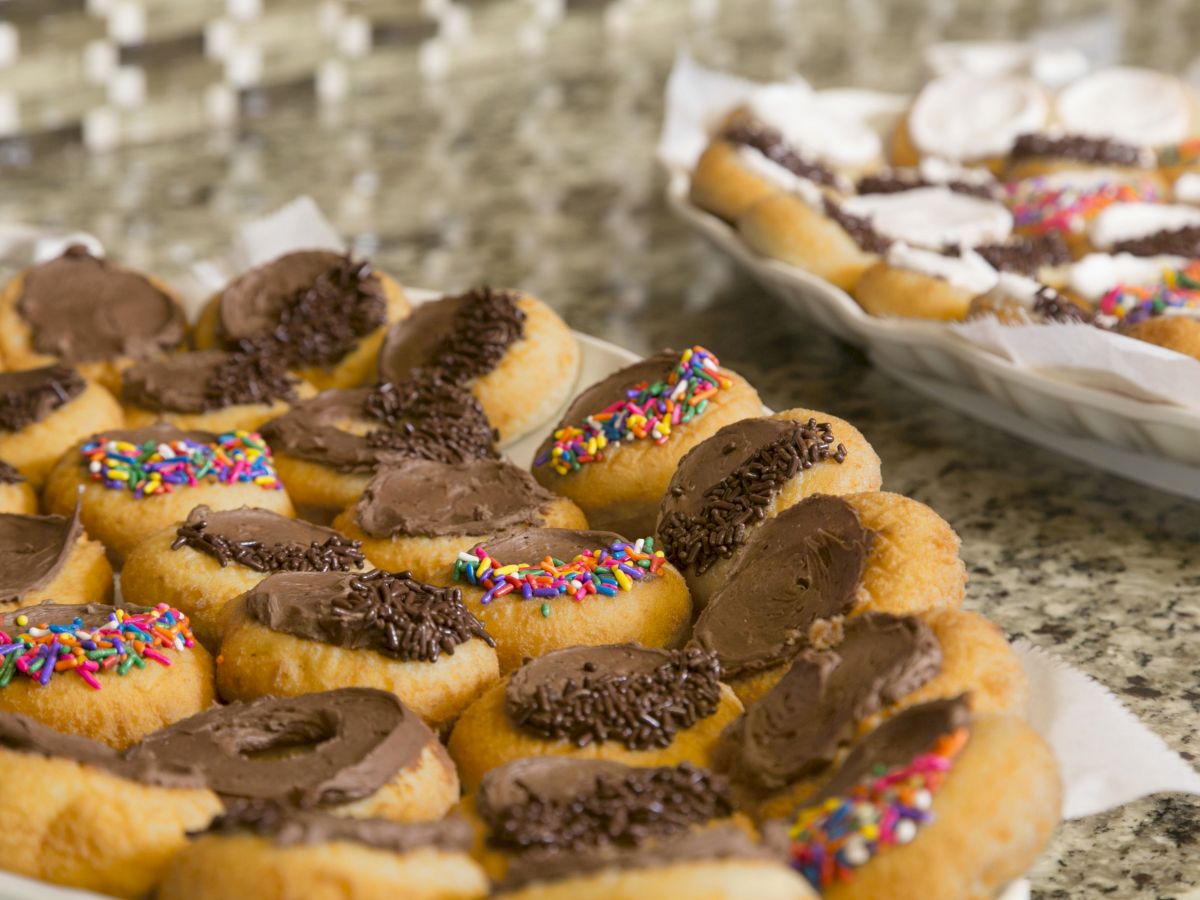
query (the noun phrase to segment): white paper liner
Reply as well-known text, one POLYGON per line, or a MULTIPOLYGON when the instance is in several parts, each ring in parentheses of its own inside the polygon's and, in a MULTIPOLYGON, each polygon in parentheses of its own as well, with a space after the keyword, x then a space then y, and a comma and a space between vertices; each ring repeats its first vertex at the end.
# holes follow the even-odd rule
MULTIPOLYGON (((949 325, 958 338, 1050 378, 1107 391, 1146 402, 1200 411, 1200 361, 1155 345, 1089 327, 1071 326, 1000 326, 994 320, 986 319, 949 325), (1059 329, 1073 327, 1067 336, 1059 329)), ((679 55, 667 82, 664 121, 657 152, 660 161, 673 172, 690 172, 708 142, 713 130, 731 110, 765 87, 761 84, 703 67, 686 54, 679 55)), ((817 97, 833 101, 845 95, 847 112, 884 131, 906 104, 905 98, 884 92, 832 90, 815 92, 817 97)))

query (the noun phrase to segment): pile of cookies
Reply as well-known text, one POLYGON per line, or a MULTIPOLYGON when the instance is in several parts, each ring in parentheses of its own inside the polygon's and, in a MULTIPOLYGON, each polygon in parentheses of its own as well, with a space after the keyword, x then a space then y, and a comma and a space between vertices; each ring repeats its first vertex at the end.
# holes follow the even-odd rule
POLYGON ((0 372, 0 783, 0 865, 22 875, 123 897, 513 897, 990 897, 1031 865, 1059 821, 1060 782, 1050 750, 1024 720, 1029 688, 1018 660, 995 625, 963 607, 966 576, 954 530, 925 504, 881 490, 880 459, 848 422, 805 408, 766 416, 754 387, 703 347, 662 351, 570 396, 581 358, 574 335, 545 304, 520 292, 482 288, 410 308, 401 286, 366 263, 322 250, 289 254, 243 275, 214 297, 192 331, 165 285, 76 248, 21 273, 0 294, 5 370, 0 372), (501 449, 526 433, 545 435, 530 471, 506 461, 501 449))
POLYGON ((1006 323, 1090 322, 1200 359, 1200 96, 1182 79, 1145 69, 1114 67, 1090 73, 1053 92, 1030 77, 1014 74, 940 76, 924 85, 886 139, 837 100, 781 84, 760 90, 722 122, 691 174, 691 202, 733 224, 749 247, 768 257, 804 268, 851 293, 868 314, 948 321, 993 314, 1006 323))

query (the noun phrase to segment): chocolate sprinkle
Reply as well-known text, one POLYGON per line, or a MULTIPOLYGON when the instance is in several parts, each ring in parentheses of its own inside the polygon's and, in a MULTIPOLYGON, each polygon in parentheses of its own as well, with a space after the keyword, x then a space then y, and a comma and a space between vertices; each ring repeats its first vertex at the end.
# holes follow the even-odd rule
POLYGON ((1153 166, 1153 159, 1143 148, 1105 138, 1097 138, 1075 135, 1054 136, 1043 133, 1029 133, 1018 137, 1009 154, 1013 160, 1037 157, 1051 157, 1101 165, 1138 166, 1153 166))
POLYGON ((758 122, 740 121, 729 127, 721 134, 721 138, 735 145, 750 147, 794 174, 811 182, 837 189, 839 185, 836 174, 818 161, 800 156, 786 142, 780 132, 758 122))
POLYGON ((288 373, 286 358, 261 347, 233 353, 212 371, 206 380, 204 388, 204 411, 217 410, 240 404, 269 404, 277 399, 291 401, 296 398, 295 388, 299 381, 288 373))
POLYGON ((1190 225, 1178 229, 1159 232, 1139 238, 1117 242, 1112 248, 1113 253, 1125 252, 1138 256, 1172 255, 1193 258, 1200 258, 1200 225, 1190 225))
POLYGON ((332 611, 341 628, 359 631, 367 636, 370 648, 389 656, 410 661, 436 662, 443 651, 452 656, 456 646, 478 637, 491 646, 496 644, 482 624, 464 605, 459 589, 434 587, 417 581, 407 572, 392 573, 376 570, 350 580, 348 596, 334 601, 332 611))
POLYGON ((824 201, 825 213, 847 232, 862 251, 878 254, 886 253, 891 244, 890 240, 875 230, 869 219, 846 212, 841 205, 827 197, 824 201))
POLYGON ((954 192, 989 200, 997 200, 999 192, 998 184, 992 183, 975 183, 959 179, 942 182, 933 181, 924 177, 914 170, 887 170, 865 176, 857 183, 856 189, 859 194, 893 194, 925 187, 944 187, 954 192))
POLYGON ((366 436, 369 447, 395 452, 403 456, 454 464, 471 459, 499 456, 494 446, 498 436, 476 398, 466 389, 445 378, 438 370, 417 369, 409 379, 399 383, 383 383, 373 388, 364 401, 364 415, 385 423, 387 428, 370 431, 366 436))
POLYGON ((323 541, 313 541, 307 546, 292 542, 276 543, 268 547, 258 540, 237 541, 208 530, 208 523, 206 519, 189 520, 177 527, 177 536, 171 545, 172 551, 187 546, 215 558, 223 568, 232 563, 263 573, 283 571, 296 572, 346 572, 364 567, 365 559, 361 550, 361 542, 337 534, 323 541))
POLYGON ((0 460, 0 484, 14 484, 24 482, 25 480, 18 470, 9 463, 0 460))
POLYGON ((1039 320, 1057 323, 1089 323, 1092 319, 1092 314, 1063 297, 1054 289, 1044 285, 1039 288, 1035 297, 1033 309, 1034 314, 1039 320))
POLYGON ((604 846, 638 847, 649 839, 686 832, 693 826, 732 815, 733 809, 726 778, 684 763, 674 767, 631 769, 620 777, 597 775, 590 791, 563 799, 539 796, 529 791, 524 802, 486 811, 485 818, 490 830, 488 843, 497 849, 518 854, 533 850, 577 851, 604 846))
MULTIPOLYGON (((1072 258, 1070 251, 1061 234, 1054 232, 1032 237, 1014 237, 1002 243, 979 245, 971 248, 998 270, 1033 276, 1043 267, 1054 267, 1068 264, 1072 258)), ((949 251, 956 255, 962 251, 956 246, 949 251)))
POLYGON ((570 677, 562 685, 541 684, 528 703, 513 703, 511 692, 506 694, 505 711, 519 728, 551 740, 565 739, 579 747, 610 740, 619 742, 632 751, 668 747, 678 732, 715 713, 720 700, 720 666, 715 653, 697 648, 665 651, 669 659, 651 672, 602 671, 594 662, 584 663, 585 674, 579 683, 570 677))
POLYGON ((17 382, 17 387, 0 390, 0 431, 15 432, 43 419, 52 412, 82 393, 86 387, 86 383, 77 371, 67 366, 56 363, 42 368, 9 373, 0 373, 0 389, 8 382, 17 382))
POLYGON ((665 556, 679 568, 695 567, 697 574, 705 574, 720 558, 729 558, 745 541, 749 526, 765 518, 768 507, 786 483, 798 473, 829 459, 842 464, 848 453, 841 442, 835 446, 832 425, 810 418, 806 423, 795 422, 788 434, 761 447, 730 474, 704 491, 705 505, 696 516, 674 510, 665 517, 658 530, 665 556))
POLYGON ((461 384, 491 372, 503 357, 510 346, 523 337, 526 314, 517 305, 520 295, 514 292, 484 286, 470 290, 454 315, 451 331, 440 340, 432 355, 432 365, 450 381, 461 384))
POLYGON ((269 333, 237 341, 235 349, 243 353, 279 356, 290 366, 333 366, 356 347, 360 339, 386 323, 387 307, 383 289, 369 262, 352 260, 348 255, 341 258, 338 264, 319 276, 310 286, 300 289, 283 304, 277 324, 269 333))

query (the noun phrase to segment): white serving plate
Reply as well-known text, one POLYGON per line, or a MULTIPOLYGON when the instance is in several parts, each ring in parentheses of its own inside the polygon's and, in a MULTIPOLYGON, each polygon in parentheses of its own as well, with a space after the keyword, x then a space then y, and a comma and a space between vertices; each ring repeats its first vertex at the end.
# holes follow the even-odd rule
POLYGON ((761 256, 745 244, 732 226, 693 205, 688 198, 690 178, 687 172, 676 170, 669 175, 668 202, 673 211, 747 270, 763 287, 786 302, 801 318, 862 349, 881 370, 968 415, 1127 478, 1194 499, 1200 499, 1200 413, 1163 404, 1148 403, 1056 378, 1039 370, 1026 369, 958 338, 942 324, 928 321, 870 316, 844 291, 803 269, 761 256))
MULTIPOLYGON (((589 335, 574 332, 581 348, 581 366, 571 393, 572 398, 582 388, 638 360, 638 355, 630 351, 589 335)), ((0 871, 0 900, 99 900, 112 900, 106 895, 66 888, 0 871)), ((523 437, 506 448, 506 454, 517 466, 529 467, 544 433, 540 430, 523 437)), ((1022 880, 1012 884, 998 900, 1027 900, 1029 893, 1028 883, 1022 880)), ((440 295, 433 292, 408 290, 410 297, 417 303, 440 295)), ((558 410, 550 421, 557 421, 563 410, 558 410)))

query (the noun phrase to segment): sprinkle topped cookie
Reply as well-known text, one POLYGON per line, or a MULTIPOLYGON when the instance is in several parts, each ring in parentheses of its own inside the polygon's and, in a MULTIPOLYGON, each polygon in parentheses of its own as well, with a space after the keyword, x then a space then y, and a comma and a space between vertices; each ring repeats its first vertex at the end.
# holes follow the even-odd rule
POLYGON ((623 443, 649 439, 661 446, 669 441, 674 429, 703 414, 713 396, 732 384, 719 370, 719 360, 703 347, 696 346, 684 352, 663 380, 637 382, 624 390, 625 397, 586 417, 582 425, 567 425, 554 432, 552 445, 535 460, 535 466, 550 465, 559 475, 566 475, 585 464, 605 459, 605 449, 611 452, 623 443))
POLYGON ((101 482, 109 489, 130 491, 136 498, 167 493, 207 481, 224 484, 253 483, 266 490, 280 490, 282 486, 275 473, 270 449, 256 432, 235 431, 216 436, 200 432, 180 432, 180 437, 164 441, 137 440, 138 432, 102 434, 84 444, 80 452, 92 480, 101 482))
POLYGON ((1139 202, 1159 202, 1163 200, 1159 186, 1150 178, 1125 179, 1107 178, 1102 170, 1095 172, 1063 172, 1006 183, 1005 190, 1016 227, 1035 234, 1051 232, 1074 233, 1082 232, 1090 218, 1114 203, 1139 202))
POLYGON ((1103 295, 1098 304, 1100 313, 1126 323, 1131 324, 1160 315, 1188 313, 1196 314, 1200 309, 1200 261, 1191 261, 1185 267, 1177 269, 1171 268, 1164 269, 1160 282, 1150 285, 1120 284, 1103 295))

